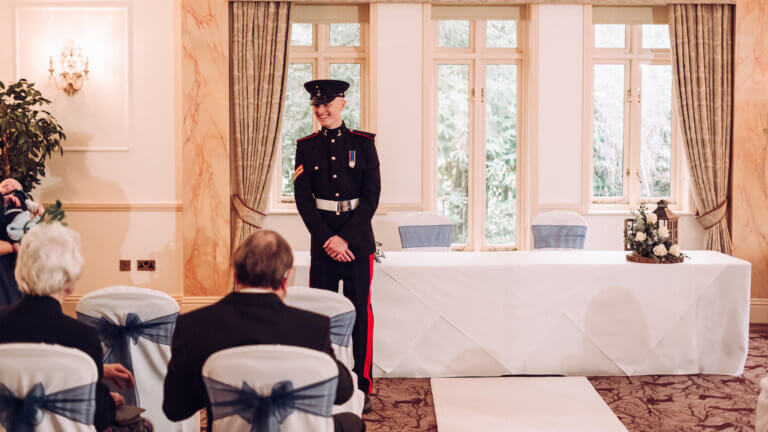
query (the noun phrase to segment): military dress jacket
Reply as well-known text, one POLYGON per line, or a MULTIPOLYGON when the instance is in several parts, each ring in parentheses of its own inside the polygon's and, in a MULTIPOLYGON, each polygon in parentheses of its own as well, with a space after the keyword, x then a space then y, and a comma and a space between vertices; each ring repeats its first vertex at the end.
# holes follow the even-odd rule
POLYGON ((374 143, 375 134, 349 129, 343 124, 337 129, 322 129, 297 141, 294 180, 294 194, 297 208, 311 235, 311 255, 316 256, 324 255, 323 245, 330 237, 337 235, 344 239, 358 259, 375 252, 375 243, 371 221, 379 203, 381 186, 379 160, 374 143), (359 199, 359 206, 352 211, 340 212, 321 210, 317 208, 315 198, 336 201, 359 199))

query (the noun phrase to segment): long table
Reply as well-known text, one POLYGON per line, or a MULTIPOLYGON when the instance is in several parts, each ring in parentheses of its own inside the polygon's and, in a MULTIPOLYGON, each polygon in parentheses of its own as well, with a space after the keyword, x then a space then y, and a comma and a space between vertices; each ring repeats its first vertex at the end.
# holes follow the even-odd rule
MULTIPOLYGON (((709 251, 689 251, 685 263, 670 265, 629 263, 621 251, 530 251, 526 252, 387 252, 382 264, 375 264, 372 302, 375 320, 374 339, 374 367, 377 376, 402 377, 496 376, 506 374, 619 375, 682 374, 712 374, 741 375, 747 357, 750 290, 750 262, 709 251)), ((307 285, 310 258, 308 252, 296 252, 296 285, 307 285)))

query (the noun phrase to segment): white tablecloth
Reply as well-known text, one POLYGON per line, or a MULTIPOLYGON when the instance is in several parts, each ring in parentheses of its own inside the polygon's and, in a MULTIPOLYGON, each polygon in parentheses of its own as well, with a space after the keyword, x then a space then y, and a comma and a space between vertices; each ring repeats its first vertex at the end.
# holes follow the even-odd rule
MULTIPOLYGON (((533 251, 523 252, 387 252, 384 262, 375 266, 373 285, 374 333, 374 363, 377 376, 400 377, 493 376, 505 374, 622 375, 675 374, 712 374, 741 375, 747 357, 750 290, 750 263, 715 252, 691 250, 685 263, 672 265, 628 263, 622 251, 533 251)), ((296 285, 307 285, 309 262, 308 252, 296 252, 296 285)))

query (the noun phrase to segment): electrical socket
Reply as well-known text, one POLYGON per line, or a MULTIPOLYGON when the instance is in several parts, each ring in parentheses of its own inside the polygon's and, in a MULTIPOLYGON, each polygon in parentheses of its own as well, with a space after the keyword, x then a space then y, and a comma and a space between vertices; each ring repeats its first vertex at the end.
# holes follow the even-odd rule
POLYGON ((155 260, 137 260, 137 270, 142 271, 155 271, 156 269, 156 264, 155 260))

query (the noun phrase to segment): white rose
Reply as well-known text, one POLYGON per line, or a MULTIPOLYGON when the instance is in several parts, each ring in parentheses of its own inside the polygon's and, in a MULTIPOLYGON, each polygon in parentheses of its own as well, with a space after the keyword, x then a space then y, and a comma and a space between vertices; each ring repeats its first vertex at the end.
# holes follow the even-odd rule
POLYGON ((657 233, 660 238, 664 239, 668 238, 670 234, 668 229, 664 226, 658 228, 657 233))
POLYGON ((659 244, 653 248, 653 252, 655 256, 661 257, 666 256, 668 252, 664 244, 659 244))
POLYGON ((669 252, 670 254, 675 257, 679 257, 681 253, 681 250, 679 246, 680 245, 674 244, 670 247, 669 252))
POLYGON ((635 237, 635 241, 641 242, 646 240, 646 234, 643 232, 638 232, 635 237))
POLYGON ((656 223, 658 220, 657 215, 653 213, 648 213, 650 214, 646 214, 646 219, 648 223, 656 223))

